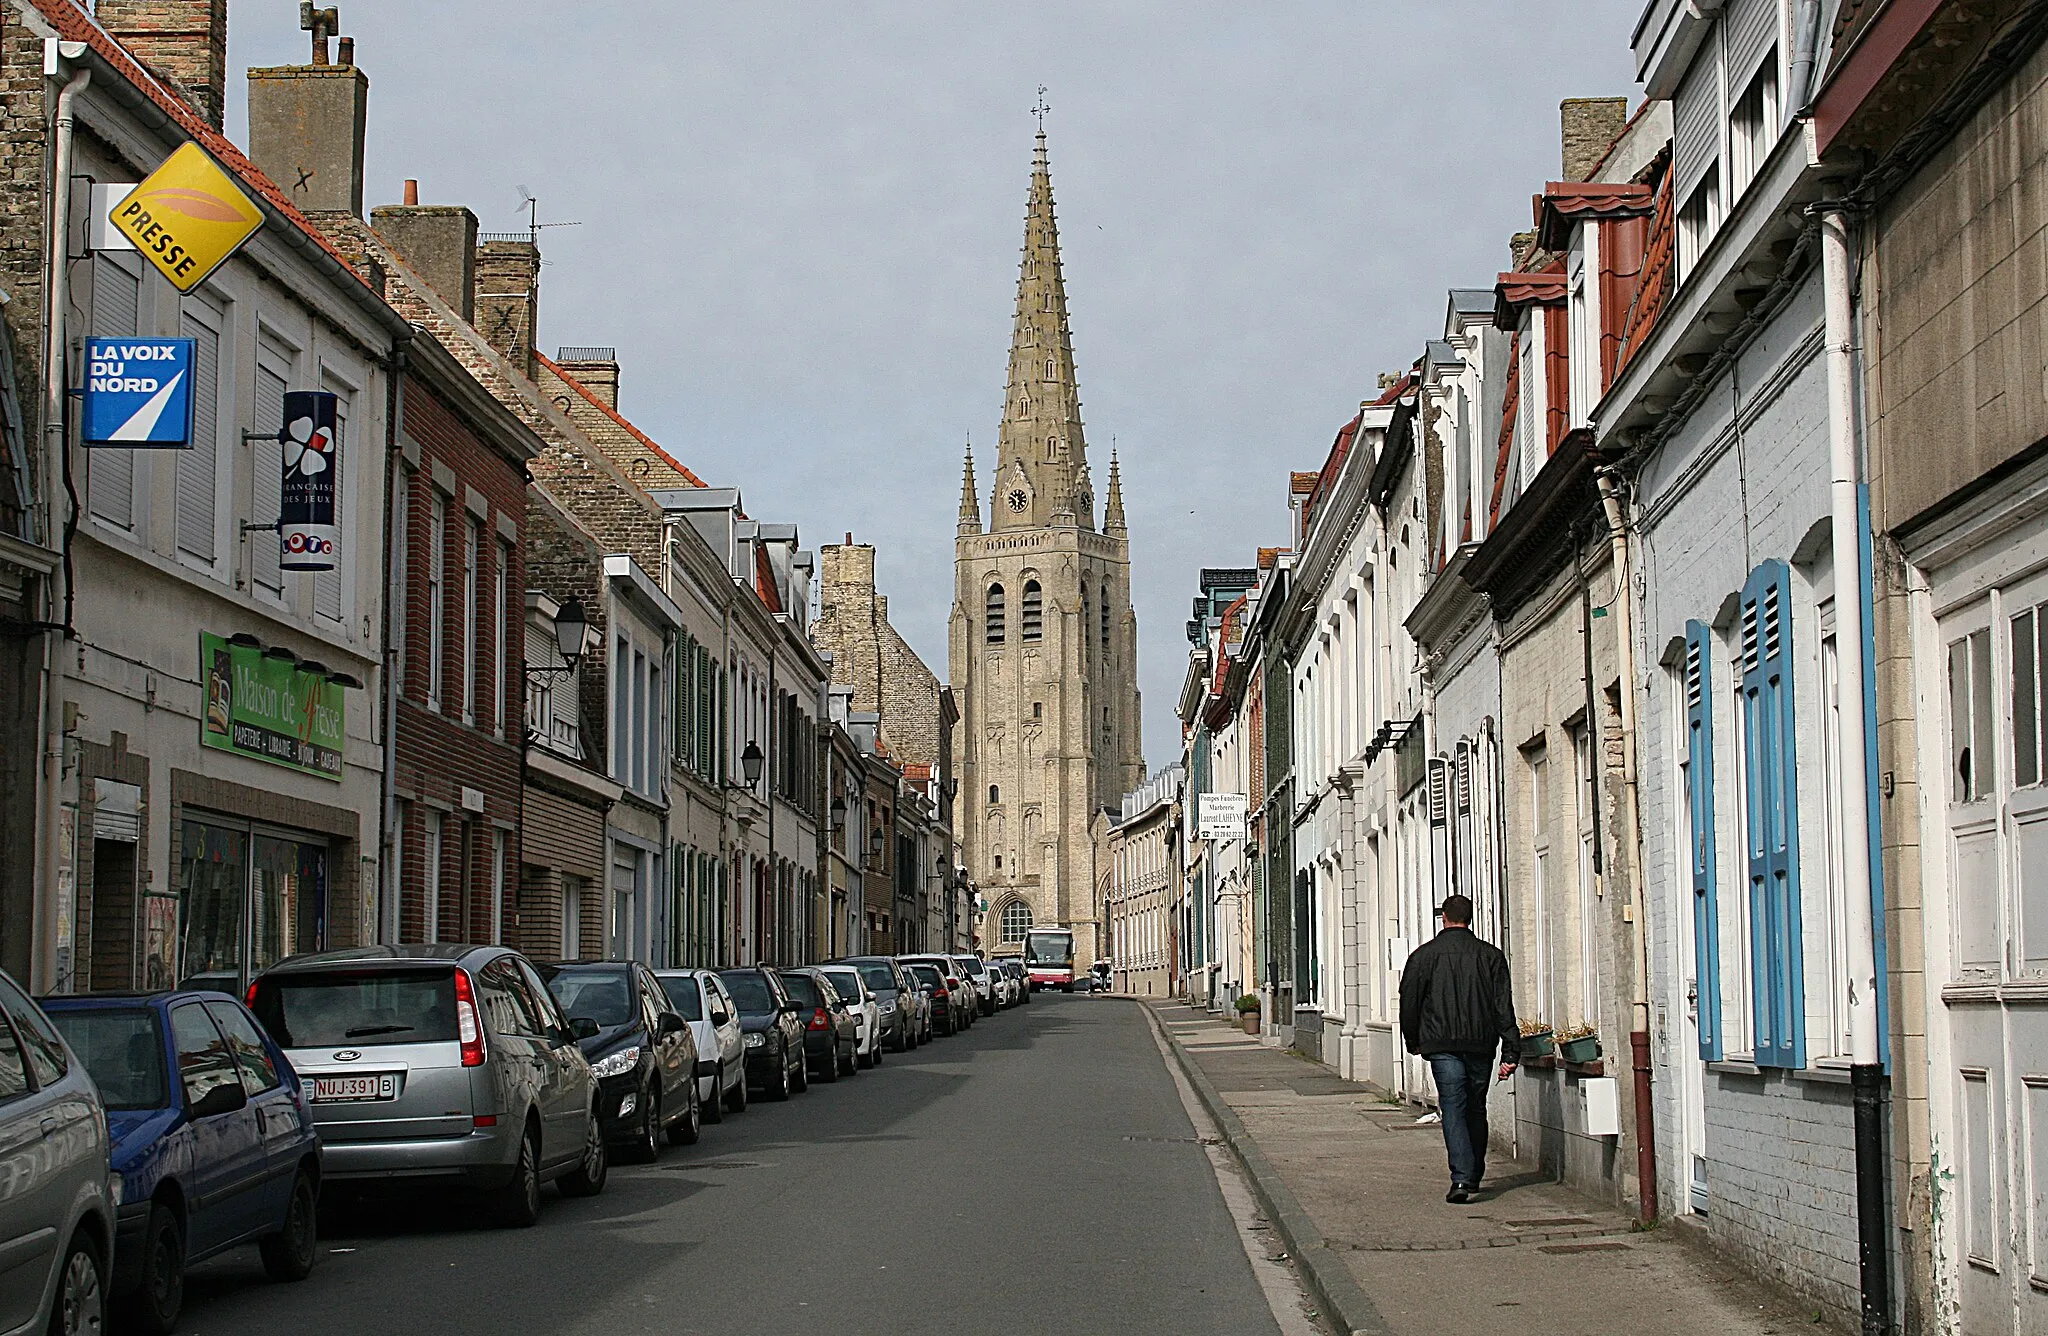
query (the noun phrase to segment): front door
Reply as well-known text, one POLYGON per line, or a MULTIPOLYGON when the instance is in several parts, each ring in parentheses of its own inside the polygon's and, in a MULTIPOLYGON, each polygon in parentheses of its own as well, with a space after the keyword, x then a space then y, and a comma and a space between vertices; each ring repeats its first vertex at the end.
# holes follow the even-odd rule
POLYGON ((1953 960, 1941 995, 1950 1030, 1951 1070, 1944 1074, 1953 1101, 1960 1208, 1956 1244, 1963 1329, 1972 1333, 2048 1333, 2048 708, 2048 662, 2048 574, 2004 585, 1941 618, 1939 670, 1945 699, 1943 752, 1922 773, 1945 787, 1953 960))

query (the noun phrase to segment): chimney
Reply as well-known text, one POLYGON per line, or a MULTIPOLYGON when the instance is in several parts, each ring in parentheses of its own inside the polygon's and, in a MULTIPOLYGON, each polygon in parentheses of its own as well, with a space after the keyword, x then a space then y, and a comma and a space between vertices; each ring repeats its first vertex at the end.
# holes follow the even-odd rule
POLYGON ((406 204, 379 206, 371 212, 371 226, 407 266, 417 274, 467 323, 475 324, 474 293, 478 221, 471 211, 460 205, 422 206, 417 203, 417 182, 406 181, 406 204))
POLYGON ((100 0, 95 13, 101 26, 156 76, 168 83, 216 130, 222 129, 225 91, 227 0, 100 0))
POLYGON ((1626 126, 1628 105, 1626 97, 1565 99, 1560 105, 1562 147, 1561 162, 1562 179, 1568 182, 1588 181, 1626 126))
POLYGON ((325 33, 315 28, 314 64, 249 69, 249 156, 303 212, 362 214, 365 128, 369 80, 353 62, 353 41, 343 39, 340 63, 327 63, 325 33))
POLYGON ((526 233, 483 234, 475 251, 474 274, 473 324, 499 354, 530 380, 534 378, 540 257, 536 242, 526 233))
POLYGON ((615 348, 601 346, 559 347, 555 359, 563 371, 615 411, 618 407, 620 368, 615 348))

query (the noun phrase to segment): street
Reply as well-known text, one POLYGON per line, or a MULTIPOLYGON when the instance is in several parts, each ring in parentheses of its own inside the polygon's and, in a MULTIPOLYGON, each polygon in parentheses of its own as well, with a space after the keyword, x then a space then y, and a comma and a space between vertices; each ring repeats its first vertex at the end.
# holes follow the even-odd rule
POLYGON ((1123 1000, 1041 993, 1032 1004, 985 1018, 972 1030, 778 1104, 760 1101, 651 1165, 617 1165, 599 1198, 570 1201, 547 1189, 538 1227, 508 1231, 469 1223, 460 1200, 371 1204, 325 1238, 313 1277, 299 1286, 270 1283, 252 1249, 241 1249, 191 1272, 181 1330, 195 1336, 259 1333, 469 1332, 882 1333, 1008 1336, 1042 1330, 1232 1336, 1277 1331, 1208 1163, 1139 1007, 1123 1000))

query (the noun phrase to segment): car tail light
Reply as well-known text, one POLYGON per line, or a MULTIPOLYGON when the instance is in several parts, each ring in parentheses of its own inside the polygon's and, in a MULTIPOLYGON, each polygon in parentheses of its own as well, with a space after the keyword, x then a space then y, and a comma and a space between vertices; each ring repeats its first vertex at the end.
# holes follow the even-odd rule
POLYGON ((476 1004, 474 986, 468 971, 458 967, 454 972, 457 1026, 461 1049, 461 1065, 466 1068, 483 1066, 486 1054, 482 1028, 476 1004))
POLYGON ((944 1000, 948 998, 949 994, 948 989, 941 987, 934 990, 934 997, 938 1000, 944 1000))
POLYGON ((258 982, 252 981, 247 991, 245 998, 245 1004, 253 1011, 258 989, 258 982))
POLYGON ((808 1027, 811 1030, 824 1030, 829 1028, 830 1022, 827 1010, 821 1007, 815 1010, 808 1027))

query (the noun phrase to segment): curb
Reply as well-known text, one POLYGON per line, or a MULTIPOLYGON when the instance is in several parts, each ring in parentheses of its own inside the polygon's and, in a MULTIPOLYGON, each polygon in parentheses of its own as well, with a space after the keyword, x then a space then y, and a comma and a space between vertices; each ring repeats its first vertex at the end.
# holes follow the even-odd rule
POLYGON ((1323 1314, 1348 1336, 1385 1336, 1389 1328, 1341 1259, 1327 1247, 1321 1234, 1244 1125, 1172 1032, 1167 1028, 1152 1005, 1140 1003, 1152 1026, 1164 1042, 1247 1176, 1258 1204, 1299 1266, 1308 1290, 1323 1314))

